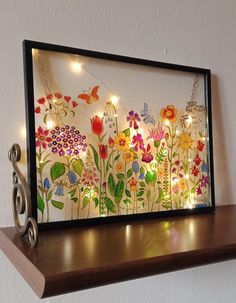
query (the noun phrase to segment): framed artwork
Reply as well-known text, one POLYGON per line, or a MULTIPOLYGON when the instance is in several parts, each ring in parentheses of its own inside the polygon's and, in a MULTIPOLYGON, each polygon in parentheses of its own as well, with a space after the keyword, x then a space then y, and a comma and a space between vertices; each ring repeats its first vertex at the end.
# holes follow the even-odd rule
POLYGON ((85 50, 31 41, 23 41, 24 56, 28 153, 28 178, 33 206, 33 215, 41 228, 60 227, 91 223, 138 219, 212 211, 214 206, 213 158, 212 145, 210 71, 206 69, 176 65, 85 50))

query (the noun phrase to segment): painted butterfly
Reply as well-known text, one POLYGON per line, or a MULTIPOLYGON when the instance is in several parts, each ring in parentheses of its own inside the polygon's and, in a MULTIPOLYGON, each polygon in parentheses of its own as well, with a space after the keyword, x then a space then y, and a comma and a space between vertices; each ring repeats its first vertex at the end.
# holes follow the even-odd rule
POLYGON ((99 100, 99 97, 97 93, 98 93, 99 86, 96 86, 92 88, 90 93, 83 93, 79 95, 78 94, 78 98, 84 100, 87 104, 91 104, 94 103, 99 100))
POLYGON ((147 124, 153 124, 155 127, 155 122, 156 122, 154 118, 151 114, 151 112, 148 107, 147 103, 144 103, 144 107, 142 111, 141 109, 141 117, 142 117, 144 122, 147 124))

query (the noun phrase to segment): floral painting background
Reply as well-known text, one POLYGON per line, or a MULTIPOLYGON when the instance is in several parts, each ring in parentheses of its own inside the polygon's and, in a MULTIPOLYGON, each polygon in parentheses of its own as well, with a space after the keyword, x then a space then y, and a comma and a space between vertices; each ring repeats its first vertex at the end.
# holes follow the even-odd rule
POLYGON ((209 174, 207 119, 207 109, 205 105, 203 76, 194 74, 114 62, 39 50, 35 50, 33 55, 36 129, 35 138, 37 161, 37 201, 39 222, 49 222, 162 211, 204 207, 211 205, 209 174))

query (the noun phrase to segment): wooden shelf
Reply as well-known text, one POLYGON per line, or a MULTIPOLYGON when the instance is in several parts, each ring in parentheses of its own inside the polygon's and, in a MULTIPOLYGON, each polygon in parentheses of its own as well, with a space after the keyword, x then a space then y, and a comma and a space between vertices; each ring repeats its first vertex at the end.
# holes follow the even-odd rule
POLYGON ((194 215, 182 217, 140 221, 129 224, 123 223, 109 224, 91 227, 82 227, 62 230, 44 231, 40 232, 39 245, 37 249, 31 249, 20 237, 16 232, 14 227, 0 228, 0 247, 16 268, 34 290, 39 297, 48 297, 87 288, 170 271, 224 260, 236 257, 236 206, 217 207, 215 213, 209 214, 194 215))

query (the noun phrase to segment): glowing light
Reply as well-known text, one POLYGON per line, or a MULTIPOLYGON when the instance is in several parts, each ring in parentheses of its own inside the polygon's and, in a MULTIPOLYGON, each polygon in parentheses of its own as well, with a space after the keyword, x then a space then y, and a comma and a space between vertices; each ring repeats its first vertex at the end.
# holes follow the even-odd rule
POLYGON ((192 162, 192 158, 191 160, 189 157, 188 162, 192 162))
POLYGON ((114 114, 114 117, 117 118, 118 116, 118 114, 114 114))
POLYGON ((45 162, 42 160, 40 160, 39 163, 42 164, 45 162))
POLYGON ((191 209, 195 208, 194 207, 193 203, 192 205, 191 203, 188 208, 191 209))
POLYGON ((170 123, 169 120, 165 120, 164 122, 166 126, 167 124, 167 127, 170 123))
POLYGON ((50 129, 54 127, 55 125, 55 124, 52 120, 48 120, 46 124, 48 129, 50 129))
POLYGON ((57 103, 57 100, 55 98, 51 101, 53 101, 53 103, 57 103))
POLYGON ((177 128, 176 133, 176 135, 179 135, 180 132, 177 128))
POLYGON ((26 137, 26 127, 24 126, 22 126, 20 130, 21 136, 24 140, 26 137))
POLYGON ((143 133, 144 132, 143 128, 141 128, 139 129, 140 133, 143 133))
POLYGON ((206 140, 206 137, 203 137, 201 138, 203 142, 204 141, 206 140))
POLYGON ((103 112, 98 112, 96 115, 101 119, 102 119, 104 115, 103 112))
POLYGON ((119 99, 119 97, 115 95, 112 95, 111 98, 111 103, 112 101, 113 105, 116 105, 118 103, 119 99))
POLYGON ((187 121, 190 125, 191 124, 193 120, 192 116, 190 115, 189 114, 187 121))
POLYGON ((190 174, 187 174, 183 177, 187 180, 188 180, 190 176, 188 175, 190 174))
POLYGON ((179 182, 178 178, 176 178, 173 180, 173 184, 177 184, 179 182))
POLYGON ((82 64, 76 61, 75 61, 71 63, 71 67, 74 72, 77 73, 81 72, 82 68, 82 64))

